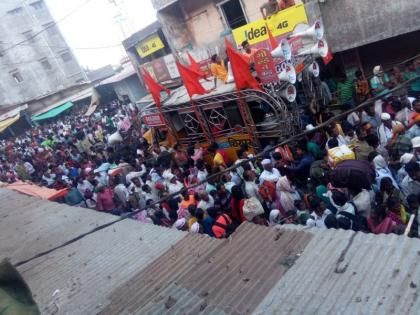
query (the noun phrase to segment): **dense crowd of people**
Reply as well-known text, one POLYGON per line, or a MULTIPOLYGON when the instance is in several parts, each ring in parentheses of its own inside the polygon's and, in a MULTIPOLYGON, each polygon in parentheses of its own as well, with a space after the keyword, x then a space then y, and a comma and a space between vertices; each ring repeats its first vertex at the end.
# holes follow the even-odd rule
MULTIPOLYGON (((1 141, 0 180, 9 184, 19 180, 31 182, 54 189, 69 189, 63 201, 70 205, 84 207, 116 215, 133 213, 132 218, 138 221, 221 238, 229 236, 243 221, 269 226, 281 224, 300 224, 318 229, 336 228, 375 233, 403 233, 412 215, 415 215, 409 236, 418 237, 418 216, 420 196, 420 103, 416 80, 404 93, 387 94, 387 79, 381 68, 375 67, 373 79, 366 85, 358 72, 353 83, 352 99, 357 105, 371 95, 384 95, 383 99, 323 129, 315 129, 319 116, 308 117, 306 138, 284 147, 268 146, 264 151, 262 158, 256 158, 252 148, 244 144, 236 151, 237 159, 231 161, 223 148, 212 142, 207 148, 185 147, 175 142, 170 132, 160 134, 160 139, 156 139, 142 122, 135 106, 115 101, 101 108, 90 117, 83 116, 83 109, 31 129, 15 139, 1 141)), ((411 63, 410 67, 418 76, 419 66, 411 63)))

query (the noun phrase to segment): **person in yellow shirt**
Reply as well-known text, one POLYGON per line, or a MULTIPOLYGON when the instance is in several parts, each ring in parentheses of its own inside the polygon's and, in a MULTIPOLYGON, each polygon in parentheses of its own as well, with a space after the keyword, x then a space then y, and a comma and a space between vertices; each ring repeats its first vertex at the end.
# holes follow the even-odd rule
POLYGON ((211 57, 211 61, 210 70, 214 78, 215 88, 217 85, 217 81, 218 79, 225 83, 227 82, 228 76, 228 72, 222 59, 216 54, 211 57))

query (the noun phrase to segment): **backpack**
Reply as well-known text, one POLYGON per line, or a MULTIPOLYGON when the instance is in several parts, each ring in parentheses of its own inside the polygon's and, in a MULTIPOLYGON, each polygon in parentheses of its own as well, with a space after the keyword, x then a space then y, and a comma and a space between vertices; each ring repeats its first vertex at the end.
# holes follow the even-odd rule
POLYGON ((358 231, 366 231, 368 226, 367 221, 364 217, 360 215, 356 206, 353 202, 348 202, 354 207, 355 213, 354 215, 348 212, 342 211, 338 212, 337 215, 340 215, 350 220, 350 229, 357 232, 358 231))
MULTIPOLYGON (((224 231, 225 229, 225 236, 226 238, 230 236, 235 230, 237 226, 237 225, 233 223, 233 221, 229 216, 225 214, 221 214, 215 221, 212 226, 216 226, 222 228, 224 231), (226 223, 227 224, 224 224, 218 221, 220 217, 223 217, 226 223)), ((215 235, 217 234, 213 231, 213 232, 215 235)))
POLYGON ((245 200, 243 207, 243 214, 247 221, 252 221, 254 217, 258 216, 259 215, 264 214, 264 209, 260 202, 257 198, 253 197, 250 198, 245 200))
POLYGON ((330 175, 331 183, 334 187, 341 188, 349 188, 355 190, 362 188, 370 190, 376 176, 375 170, 370 162, 362 160, 345 160, 338 164, 336 168, 332 170, 330 175))
POLYGON ((270 200, 271 201, 277 200, 276 199, 276 185, 273 183, 269 181, 264 181, 262 185, 260 186, 258 191, 260 196, 266 201, 270 200))

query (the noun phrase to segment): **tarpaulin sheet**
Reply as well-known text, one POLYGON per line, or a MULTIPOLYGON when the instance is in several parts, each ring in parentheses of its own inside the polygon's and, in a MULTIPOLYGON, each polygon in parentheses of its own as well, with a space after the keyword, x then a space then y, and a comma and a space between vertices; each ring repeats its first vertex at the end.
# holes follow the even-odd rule
POLYGON ((55 117, 64 111, 74 106, 72 102, 68 102, 60 106, 56 107, 45 113, 35 116, 32 117, 33 122, 34 121, 38 121, 55 117))
POLYGON ((13 190, 19 192, 23 194, 40 198, 46 200, 52 201, 64 196, 68 193, 68 189, 57 190, 39 186, 32 184, 27 183, 20 181, 7 185, 5 188, 13 190))
POLYGON ((3 132, 5 130, 14 123, 19 120, 20 116, 20 113, 18 113, 13 117, 9 118, 2 121, 0 121, 0 132, 3 132))

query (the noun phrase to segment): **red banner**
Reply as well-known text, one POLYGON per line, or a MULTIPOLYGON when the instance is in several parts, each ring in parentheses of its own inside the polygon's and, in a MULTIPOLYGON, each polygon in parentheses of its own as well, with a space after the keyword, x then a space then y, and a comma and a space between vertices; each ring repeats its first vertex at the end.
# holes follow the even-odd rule
POLYGON ((254 55, 254 59, 255 69, 261 82, 261 83, 265 84, 279 81, 278 80, 278 76, 276 71, 276 67, 270 52, 266 49, 259 49, 254 55))
POLYGON ((153 114, 149 115, 146 115, 142 117, 143 120, 146 125, 150 127, 165 126, 164 118, 163 118, 161 114, 153 114))
POLYGON ((333 56, 330 50, 329 49, 327 56, 323 58, 323 61, 325 65, 329 64, 333 59, 333 56))

